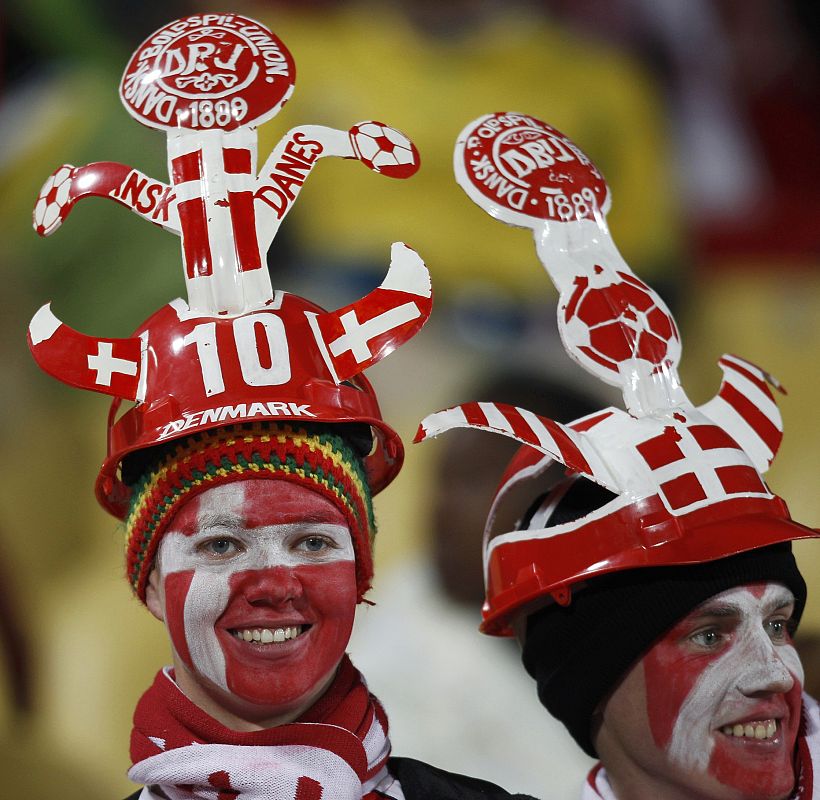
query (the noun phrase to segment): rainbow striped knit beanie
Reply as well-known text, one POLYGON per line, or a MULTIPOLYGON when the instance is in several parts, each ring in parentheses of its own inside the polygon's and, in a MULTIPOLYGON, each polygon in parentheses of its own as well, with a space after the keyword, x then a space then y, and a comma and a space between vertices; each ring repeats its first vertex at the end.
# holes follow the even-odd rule
POLYGON ((328 426, 299 426, 257 422, 214 429, 182 440, 160 455, 132 485, 130 509, 125 521, 127 546, 126 555, 127 578, 138 597, 144 604, 146 586, 159 544, 177 510, 189 499, 214 486, 242 479, 275 479, 300 483, 330 499, 343 513, 350 528, 356 559, 357 590, 359 601, 370 587, 373 573, 372 546, 375 529, 371 495, 361 459, 347 442, 328 426))

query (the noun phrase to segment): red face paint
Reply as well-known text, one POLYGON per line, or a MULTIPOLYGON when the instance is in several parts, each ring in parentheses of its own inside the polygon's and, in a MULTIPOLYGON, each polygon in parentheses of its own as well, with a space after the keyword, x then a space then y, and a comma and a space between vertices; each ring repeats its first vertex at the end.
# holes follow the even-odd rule
POLYGON ((246 700, 260 704, 281 706, 293 703, 304 697, 333 674, 350 638, 356 604, 355 566, 353 560, 293 567, 276 567, 233 574, 230 580, 231 596, 225 612, 217 623, 217 635, 225 655, 227 684, 231 691, 246 700), (283 629, 301 626, 304 632, 292 640, 266 645, 240 640, 230 632, 239 629, 283 629))
POLYGON ((654 743, 665 752, 674 769, 736 791, 744 798, 779 798, 788 795, 794 783, 792 760, 800 720, 802 669, 787 632, 773 635, 772 627, 781 628, 774 611, 779 599, 789 599, 788 591, 776 584, 756 584, 721 593, 690 614, 663 637, 642 660, 648 719, 654 743), (765 738, 734 734, 738 725, 748 734, 746 726, 766 732, 765 738))
POLYGON ((247 480, 218 486, 197 496, 179 510, 161 544, 157 567, 162 581, 165 620, 177 655, 196 683, 225 707, 231 708, 236 700, 259 707, 260 716, 280 716, 302 708, 332 678, 351 634, 357 598, 353 546, 343 513, 331 501, 301 485, 277 480, 247 480))
POLYGON ((165 606, 165 622, 171 641, 176 653, 189 668, 193 668, 185 633, 184 612, 184 606, 194 574, 193 570, 181 572, 176 572, 166 576, 164 584, 165 606))

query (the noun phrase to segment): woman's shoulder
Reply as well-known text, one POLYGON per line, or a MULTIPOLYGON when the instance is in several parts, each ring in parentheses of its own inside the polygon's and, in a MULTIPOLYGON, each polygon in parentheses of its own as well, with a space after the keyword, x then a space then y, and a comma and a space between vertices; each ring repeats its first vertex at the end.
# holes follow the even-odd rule
POLYGON ((423 798, 430 800, 536 800, 529 795, 511 794, 500 787, 487 781, 449 772, 417 760, 408 758, 391 758, 389 762, 390 773, 400 782, 406 800, 416 800, 423 798))
MULTIPOLYGON (((537 800, 528 795, 510 793, 491 782, 449 772, 411 758, 391 758, 389 762, 389 772, 400 783, 405 800, 537 800)), ((139 800, 144 790, 139 789, 124 800, 139 800)))

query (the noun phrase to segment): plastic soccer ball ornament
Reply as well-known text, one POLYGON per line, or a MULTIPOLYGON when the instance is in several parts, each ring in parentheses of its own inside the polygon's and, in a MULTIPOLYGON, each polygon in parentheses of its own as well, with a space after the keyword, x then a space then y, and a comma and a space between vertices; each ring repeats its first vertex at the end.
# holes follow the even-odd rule
POLYGON ((668 359, 671 345, 679 343, 679 334, 672 318, 666 309, 658 306, 653 292, 634 276, 619 271, 620 281, 601 287, 590 286, 587 278, 576 279, 576 286, 562 315, 567 330, 580 335, 578 349, 584 356, 616 373, 620 363, 636 357, 658 366, 668 359))
POLYGON ((419 163, 418 152, 410 140, 400 132, 380 122, 368 121, 353 126, 350 130, 350 138, 357 156, 369 169, 389 177, 402 178, 409 177, 417 171, 419 163))
POLYGON ((61 165, 47 180, 41 189, 33 212, 34 226, 37 233, 41 236, 48 236, 58 228, 69 213, 70 207, 69 199, 72 181, 75 169, 69 165, 61 165))

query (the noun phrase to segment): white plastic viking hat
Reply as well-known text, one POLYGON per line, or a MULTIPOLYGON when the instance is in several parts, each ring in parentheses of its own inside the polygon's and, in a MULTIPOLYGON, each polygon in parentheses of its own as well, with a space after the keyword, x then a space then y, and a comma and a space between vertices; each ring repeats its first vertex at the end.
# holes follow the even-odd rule
POLYGON ((593 163, 563 134, 537 119, 518 113, 494 113, 471 122, 458 137, 454 158, 456 179, 472 200, 498 220, 533 230, 537 254, 559 292, 558 325, 565 349, 585 370, 623 391, 626 411, 611 407, 564 426, 518 407, 493 403, 467 403, 429 415, 421 423, 416 442, 458 427, 478 428, 511 437, 525 444, 508 468, 495 497, 485 531, 486 600, 482 630, 492 634, 510 634, 509 622, 516 613, 550 597, 562 604, 570 603, 572 586, 595 575, 629 568, 705 562, 777 542, 818 535, 791 520, 784 502, 770 491, 762 477, 778 451, 783 427, 772 389, 780 387, 770 375, 742 358, 726 355, 719 359, 724 378, 716 397, 697 408, 687 398, 677 375, 682 343, 673 317, 659 296, 629 269, 611 238, 604 218, 612 202, 607 184, 593 163), (519 491, 531 502, 533 481, 557 485, 568 474, 587 478, 614 493, 614 499, 579 520, 547 528, 548 508, 536 514, 527 530, 497 530, 496 519, 504 502, 521 502, 519 491))
POLYGON ((97 499, 116 516, 125 515, 129 492, 118 473, 122 458, 133 451, 223 425, 259 419, 364 423, 373 427, 374 445, 364 462, 372 492, 379 491, 396 475, 403 457, 399 437, 383 422, 374 391, 362 372, 416 334, 431 314, 432 297, 429 273, 420 257, 403 243, 393 243, 390 267, 381 285, 359 301, 329 313, 301 297, 273 290, 265 261, 268 248, 310 173, 321 158, 332 156, 358 160, 375 173, 406 179, 419 168, 418 152, 402 133, 382 123, 367 120, 342 131, 316 125, 297 126, 285 134, 257 173, 257 125, 275 115, 292 94, 296 69, 289 51, 271 31, 255 21, 231 13, 189 16, 166 25, 146 39, 130 60, 120 84, 120 96, 128 111, 142 123, 167 132, 170 183, 156 180, 129 166, 110 162, 58 167, 43 186, 34 211, 35 230, 49 236, 62 224, 78 200, 92 196, 114 199, 143 218, 180 236, 187 300, 176 299, 156 312, 127 339, 86 336, 63 324, 46 304, 36 313, 29 326, 29 346, 42 369, 70 385, 115 396, 109 417, 108 453, 97 482, 97 499), (121 401, 135 403, 120 415, 121 401))

